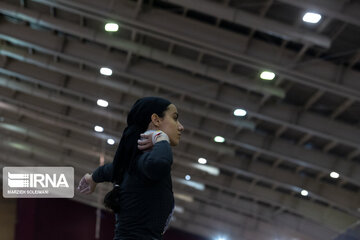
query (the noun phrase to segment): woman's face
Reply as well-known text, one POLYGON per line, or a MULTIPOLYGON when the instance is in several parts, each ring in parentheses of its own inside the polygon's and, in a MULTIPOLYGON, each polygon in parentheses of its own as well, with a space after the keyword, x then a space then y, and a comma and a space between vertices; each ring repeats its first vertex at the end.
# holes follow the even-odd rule
POLYGON ((176 106, 174 104, 170 104, 168 108, 164 113, 164 117, 160 119, 159 128, 159 130, 161 130, 167 134, 170 140, 170 142, 171 146, 175 146, 179 144, 181 134, 184 129, 183 125, 179 122, 178 118, 178 114, 176 106))

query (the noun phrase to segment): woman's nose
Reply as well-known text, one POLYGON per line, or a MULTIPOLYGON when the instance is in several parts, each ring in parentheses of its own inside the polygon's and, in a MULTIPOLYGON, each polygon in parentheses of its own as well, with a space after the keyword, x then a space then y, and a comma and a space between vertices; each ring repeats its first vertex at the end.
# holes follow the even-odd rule
POLYGON ((179 131, 182 131, 180 132, 184 131, 184 128, 182 124, 180 122, 179 124, 179 131))

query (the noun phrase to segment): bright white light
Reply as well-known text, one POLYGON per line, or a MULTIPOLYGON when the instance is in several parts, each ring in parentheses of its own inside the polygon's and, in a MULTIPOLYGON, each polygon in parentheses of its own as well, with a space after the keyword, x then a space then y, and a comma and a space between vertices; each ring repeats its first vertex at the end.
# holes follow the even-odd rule
POLYGON ((186 175, 185 178, 185 180, 189 181, 190 179, 191 181, 191 176, 190 175, 186 175))
POLYGON ((234 111, 234 115, 237 116, 246 116, 247 112, 246 110, 242 109, 237 109, 234 111))
POLYGON ((308 191, 304 190, 302 190, 301 193, 302 196, 307 196, 308 195, 308 191))
POLYGON ((176 205, 174 209, 175 212, 182 213, 184 212, 184 208, 180 206, 178 206, 176 205))
POLYGON ((112 70, 111 69, 106 67, 102 67, 100 70, 100 73, 103 75, 107 76, 111 76, 112 74, 112 70))
POLYGON ((119 24, 113 23, 107 23, 105 26, 105 30, 109 32, 114 32, 118 31, 119 26, 117 25, 119 24))
POLYGON ((206 164, 207 162, 208 161, 204 158, 199 158, 198 161, 198 163, 202 164, 206 164))
POLYGON ((275 77, 275 73, 268 71, 264 71, 260 74, 260 78, 264 80, 273 80, 275 77))
POLYGON ((206 172, 209 174, 216 176, 218 176, 220 174, 220 170, 216 167, 205 165, 198 164, 194 163, 192 163, 191 166, 196 169, 206 172))
POLYGON ((303 19, 304 22, 313 23, 318 23, 320 21, 321 17, 321 15, 317 13, 310 12, 306 12, 308 13, 304 14, 303 19))
POLYGON ((114 145, 115 144, 115 140, 113 139, 107 139, 107 143, 110 145, 114 145))
POLYGON ((103 127, 99 126, 95 126, 94 129, 96 132, 103 132, 104 131, 103 127))
POLYGON ((336 172, 331 172, 330 175, 331 178, 336 178, 334 179, 339 178, 339 174, 336 172))
POLYGON ((227 238, 225 237, 218 237, 214 240, 227 240, 227 238))
POLYGON ((102 99, 98 99, 97 101, 97 105, 101 106, 102 107, 107 107, 108 106, 108 102, 107 101, 102 99))
POLYGON ((214 139, 214 141, 220 143, 222 143, 226 140, 224 138, 220 136, 216 136, 214 139))
POLYGON ((193 181, 189 181, 182 179, 178 178, 174 178, 175 181, 188 186, 198 190, 203 191, 205 190, 205 185, 201 183, 193 181))

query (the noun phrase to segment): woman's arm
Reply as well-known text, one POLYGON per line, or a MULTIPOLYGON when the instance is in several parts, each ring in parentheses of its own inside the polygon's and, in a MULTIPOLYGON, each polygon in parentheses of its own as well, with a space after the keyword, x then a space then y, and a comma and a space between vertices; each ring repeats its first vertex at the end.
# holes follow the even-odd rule
POLYGON ((170 173, 173 160, 172 151, 169 142, 165 141, 158 141, 153 147, 152 151, 144 153, 138 160, 138 167, 140 171, 148 178, 152 180, 158 180, 170 173))
MULTIPOLYGON (((97 183, 106 182, 111 182, 113 177, 113 163, 108 163, 104 165, 99 167, 92 173, 92 177, 93 181, 97 183)), ((139 139, 138 144, 138 149, 144 151, 145 151, 152 148, 153 147, 152 136, 150 135, 146 135, 142 134, 142 139, 139 139)), ((119 153, 119 147, 116 152, 115 157, 116 158, 119 153)))
MULTIPOLYGON (((108 163, 104 165, 99 167, 91 174, 88 173, 83 176, 80 181, 77 190, 81 193, 87 194, 91 194, 95 190, 97 183, 106 182, 111 182, 113 175, 113 165, 112 163, 108 163)), ((152 148, 153 147, 152 136, 153 135, 146 135, 142 134, 142 139, 139 139, 138 146, 139 150, 145 151, 152 148)), ((117 155, 118 153, 118 149, 116 153, 117 155)))
POLYGON ((92 174, 92 180, 97 183, 106 182, 111 182, 113 174, 113 163, 111 162, 97 168, 92 174))

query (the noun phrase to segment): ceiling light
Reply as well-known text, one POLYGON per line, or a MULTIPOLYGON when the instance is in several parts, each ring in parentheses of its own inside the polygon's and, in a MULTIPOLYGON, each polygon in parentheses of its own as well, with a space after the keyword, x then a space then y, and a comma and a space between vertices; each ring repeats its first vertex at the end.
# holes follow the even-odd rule
POLYGON ((227 238, 223 236, 219 237, 218 237, 214 240, 227 240, 227 238))
POLYGON ((4 144, 7 144, 14 148, 22 150, 28 150, 29 152, 30 148, 30 147, 20 143, 12 142, 8 142, 4 144))
POLYGON ((224 138, 220 136, 216 136, 214 139, 214 141, 220 143, 222 143, 226 140, 224 138))
POLYGON ((103 132, 104 131, 103 127, 99 126, 95 126, 94 129, 96 132, 103 132))
POLYGON ((304 14, 303 19, 304 22, 313 23, 318 23, 320 21, 321 17, 321 15, 317 13, 310 12, 306 12, 308 13, 304 14))
POLYGON ((331 178, 335 178, 335 179, 339 178, 339 174, 336 172, 331 172, 330 175, 331 178))
POLYGON ((111 69, 106 67, 102 67, 100 70, 100 73, 103 75, 107 76, 111 76, 112 74, 112 70, 111 69))
POLYGON ((174 211, 179 213, 183 213, 184 212, 184 208, 180 206, 175 206, 174 211))
POLYGON ((107 101, 102 99, 98 99, 97 101, 97 105, 103 107, 107 107, 108 106, 108 102, 107 101))
POLYGON ((275 77, 275 73, 268 71, 264 71, 260 74, 260 78, 264 80, 273 80, 275 77))
POLYGON ((189 181, 190 179, 191 181, 191 176, 190 175, 186 175, 185 178, 185 180, 189 181))
POLYGON ((188 186, 198 190, 203 191, 205 190, 205 185, 201 183, 190 180, 186 180, 178 178, 175 177, 174 180, 175 181, 188 186))
POLYGON ((204 158, 199 158, 198 161, 198 163, 202 164, 206 164, 207 162, 208 161, 204 158))
POLYGON ((308 196, 308 191, 304 190, 302 190, 301 193, 302 196, 308 196))
POLYGON ((234 115, 237 116, 246 116, 247 112, 246 110, 242 109, 237 109, 234 111, 234 115))
POLYGON ((118 31, 119 26, 117 25, 119 24, 113 23, 107 23, 105 26, 105 30, 109 32, 114 32, 118 31))
POLYGON ((205 165, 200 164, 192 163, 190 166, 194 168, 208 173, 209 174, 216 176, 217 176, 221 173, 220 172, 219 168, 211 166, 205 165))
POLYGON ((188 202, 192 202, 194 201, 193 197, 185 194, 178 193, 174 193, 174 197, 181 200, 188 202))
POLYGON ((115 144, 115 140, 113 139, 107 139, 107 143, 110 145, 114 145, 115 144))

